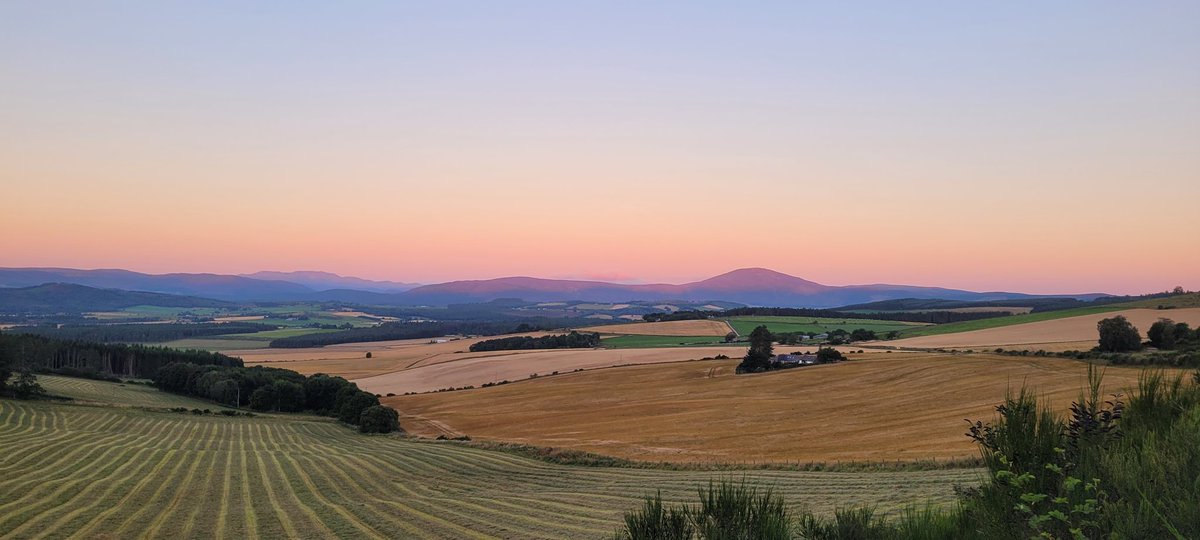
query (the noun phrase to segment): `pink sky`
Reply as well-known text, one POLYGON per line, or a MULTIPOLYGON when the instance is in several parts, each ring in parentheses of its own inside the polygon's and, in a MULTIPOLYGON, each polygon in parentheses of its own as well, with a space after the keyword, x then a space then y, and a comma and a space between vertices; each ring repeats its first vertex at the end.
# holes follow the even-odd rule
POLYGON ((899 10, 800 5, 750 11, 728 7, 628 5, 606 9, 566 4, 465 10, 379 5, 344 12, 281 4, 248 19, 216 6, 144 6, 132 11, 84 3, 68 12, 29 2, 0 21, 0 235, 0 266, 116 267, 148 272, 240 272, 315 269, 368 278, 426 282, 517 275, 681 282, 757 265, 833 285, 881 282, 985 290, 1140 293, 1180 286, 1200 290, 1200 71, 1196 5, 1151 8, 1132 3, 963 9, 918 4, 899 10))

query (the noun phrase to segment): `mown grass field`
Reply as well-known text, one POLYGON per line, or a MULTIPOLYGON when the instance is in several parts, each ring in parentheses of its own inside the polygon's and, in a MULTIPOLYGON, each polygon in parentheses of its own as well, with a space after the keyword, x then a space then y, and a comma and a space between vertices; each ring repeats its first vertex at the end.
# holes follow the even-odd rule
POLYGON ((219 408, 214 403, 174 394, 162 392, 151 386, 131 383, 121 383, 48 375, 37 375, 38 381, 50 395, 69 397, 80 401, 104 403, 137 407, 155 407, 219 408))
POLYGON ((639 504, 639 498, 661 488, 667 501, 693 499, 695 487, 714 478, 740 478, 777 488, 790 502, 826 514, 836 506, 871 504, 886 512, 918 501, 950 502, 953 485, 979 481, 978 470, 850 473, 764 471, 726 473, 562 466, 510 454, 447 443, 417 442, 390 436, 363 436, 331 420, 303 416, 213 417, 125 408, 0 400, 0 538, 362 538, 610 538, 623 511, 639 504))
POLYGON ((874 331, 878 333, 884 333, 895 330, 900 331, 922 328, 927 326, 919 323, 865 319, 848 319, 809 317, 756 316, 736 317, 728 319, 729 324, 742 336, 748 336, 758 325, 766 325, 772 333, 791 333, 795 332, 818 333, 823 333, 839 329, 850 331, 861 328, 874 331))

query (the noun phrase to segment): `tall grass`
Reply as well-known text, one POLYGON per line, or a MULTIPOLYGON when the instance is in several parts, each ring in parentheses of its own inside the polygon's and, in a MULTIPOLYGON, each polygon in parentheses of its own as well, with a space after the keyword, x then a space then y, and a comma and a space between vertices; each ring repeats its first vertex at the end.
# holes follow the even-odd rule
POLYGON ((718 483, 710 482, 707 487, 698 489, 699 504, 693 506, 683 505, 664 508, 660 495, 646 499, 641 509, 626 513, 624 519, 625 527, 616 534, 616 539, 633 540, 689 540, 693 538, 704 540, 785 540, 793 537, 794 521, 783 500, 769 488, 763 489, 745 482, 722 481, 718 483))
MULTIPOLYGON (((978 443, 990 478, 979 487, 964 490, 954 508, 913 507, 890 519, 879 516, 870 508, 838 509, 830 519, 807 513, 789 514, 783 500, 750 486, 726 482, 700 490, 700 506, 664 511, 659 500, 648 500, 644 510, 626 515, 627 529, 617 537, 639 540, 657 538, 688 539, 799 538, 821 540, 878 539, 1176 538, 1200 538, 1200 372, 1189 381, 1154 371, 1144 374, 1126 402, 1124 395, 1100 396, 1102 372, 1092 369, 1085 388, 1065 418, 1050 411, 1027 389, 1008 395, 991 422, 973 422, 968 435, 978 443), (634 536, 630 524, 659 523, 668 515, 686 515, 692 531, 675 528, 677 536, 634 536)), ((653 529, 642 525, 636 531, 653 529)))

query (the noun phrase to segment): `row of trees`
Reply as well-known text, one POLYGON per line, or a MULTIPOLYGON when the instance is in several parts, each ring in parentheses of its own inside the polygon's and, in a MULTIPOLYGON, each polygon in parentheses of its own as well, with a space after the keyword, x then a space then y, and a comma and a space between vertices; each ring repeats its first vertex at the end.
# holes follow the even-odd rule
POLYGON ((773 316, 884 320, 940 324, 1000 317, 1010 315, 1010 311, 978 312, 928 311, 920 312, 874 312, 866 313, 820 309, 798 308, 744 307, 718 311, 698 311, 688 310, 671 313, 654 313, 643 315, 643 320, 647 322, 656 322, 686 320, 697 320, 743 316, 773 316))
POLYGON ((13 334, 0 332, 0 362, 6 361, 12 365, 24 365, 35 371, 84 376, 106 375, 133 378, 150 378, 162 367, 175 362, 232 367, 239 367, 243 365, 240 359, 213 352, 189 350, 185 351, 170 348, 120 344, 108 344, 74 340, 65 340, 27 334, 13 334))
POLYGON ((33 334, 61 340, 85 341, 106 343, 139 342, 162 342, 189 338, 229 334, 250 333, 277 329, 276 326, 257 323, 230 322, 226 323, 174 323, 152 324, 70 325, 53 325, 20 327, 12 329, 13 333, 33 334))
MULTIPOLYGON (((1187 323, 1177 323, 1169 319, 1163 318, 1151 325, 1147 333, 1148 343, 1159 350, 1173 350, 1178 349, 1189 350, 1200 349, 1200 328, 1192 330, 1187 323)), ((1137 328, 1122 315, 1098 321, 1099 344, 1097 350, 1101 352, 1127 352, 1140 350, 1143 346, 1141 336, 1137 328)))
POLYGON ((518 336, 481 341, 473 344, 469 348, 470 352, 509 350, 545 349, 584 348, 594 348, 600 346, 600 337, 598 333, 581 333, 574 330, 567 334, 540 336, 542 337, 518 336))
POLYGON ((1187 323, 1177 323, 1168 318, 1163 318, 1151 325, 1147 333, 1148 340, 1151 345, 1160 350, 1167 350, 1184 349, 1188 350, 1200 348, 1200 328, 1192 330, 1187 323))
POLYGON ((296 412, 307 411, 315 414, 333 417, 347 423, 357 425, 364 432, 389 432, 399 430, 398 417, 395 411, 380 404, 378 396, 361 390, 354 384, 340 377, 318 374, 307 377, 290 370, 257 366, 248 368, 209 366, 180 362, 168 365, 159 370, 154 377, 154 382, 161 390, 210 399, 227 405, 248 407, 261 411, 296 412))
MULTIPOLYGON (((860 328, 849 331, 839 328, 827 332, 827 342, 831 345, 843 345, 858 341, 879 340, 878 334, 872 330, 860 328)), ((810 332, 784 332, 780 333, 772 333, 773 340, 783 345, 797 345, 811 338, 815 334, 810 332)), ((886 335, 886 339, 895 339, 900 333, 893 331, 886 335)), ((818 324, 815 320, 813 324, 818 324)))

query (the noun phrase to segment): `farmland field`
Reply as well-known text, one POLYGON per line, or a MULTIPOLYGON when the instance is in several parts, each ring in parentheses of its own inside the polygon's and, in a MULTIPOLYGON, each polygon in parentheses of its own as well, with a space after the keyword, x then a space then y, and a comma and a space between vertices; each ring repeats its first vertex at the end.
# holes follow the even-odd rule
MULTIPOLYGON (((384 398, 384 402, 398 409, 407 428, 425 435, 447 434, 575 449, 640 460, 690 462, 882 460, 971 457, 978 451, 964 434, 966 418, 988 420, 1006 392, 1027 384, 1057 408, 1065 409, 1078 395, 1086 379, 1086 364, 1066 359, 931 353, 854 354, 848 362, 752 375, 733 375, 738 359, 623 367, 575 373, 476 390, 384 398)), ((1106 391, 1114 392, 1134 385, 1141 371, 1134 368, 1109 367, 1105 376, 1106 391)))
POLYGON ((598 326, 577 329, 581 331, 595 332, 606 334, 657 336, 700 336, 723 337, 733 329, 725 322, 716 320, 684 320, 683 321, 643 322, 598 326))
POLYGON ((1028 320, 1021 324, 985 327, 981 329, 951 333, 940 333, 883 342, 887 346, 918 348, 991 348, 995 347, 1058 350, 1076 349, 1082 351, 1098 345, 1097 321, 1118 315, 1125 316, 1143 335, 1158 318, 1166 317, 1195 326, 1200 325, 1200 307, 1166 310, 1144 309, 1105 310, 1071 310, 1025 315, 941 325, 932 328, 966 325, 1012 319, 1028 320), (1072 317, 1042 317, 1061 313, 1075 313, 1072 317))
POLYGON ((729 324, 742 336, 749 335, 758 325, 766 325, 771 332, 778 333, 802 332, 809 333, 824 333, 839 329, 850 331, 861 328, 881 333, 908 330, 928 326, 920 323, 866 319, 851 319, 807 317, 761 316, 747 316, 728 318, 729 324))
POLYGON ((266 349, 272 340, 289 337, 304 335, 336 332, 338 330, 295 327, 291 327, 260 332, 231 334, 182 339, 161 343, 150 344, 180 349, 195 349, 221 352, 239 350, 266 349))
POLYGON ((927 326, 907 329, 901 332, 901 337, 915 337, 957 333, 994 328, 1019 325, 1034 322, 1049 321, 1066 318, 1120 311, 1123 307, 1115 304, 1071 309, 1024 314, 927 326))
MULTIPOLYGON (((724 345, 724 337, 705 336, 659 335, 619 335, 611 337, 604 337, 601 343, 602 347, 611 348, 683 347, 693 346, 709 346, 724 345)), ((730 343, 727 345, 745 347, 745 343, 730 343)))
POLYGON ((711 472, 579 467, 552 464, 514 455, 446 443, 416 442, 392 436, 363 436, 331 420, 305 416, 213 417, 133 409, 0 400, 0 517, 0 538, 51 537, 108 538, 473 538, 608 538, 617 527, 622 512, 639 504, 639 498, 661 488, 665 500, 678 501, 693 497, 695 487, 713 478, 742 478, 774 487, 793 504, 827 515, 835 507, 870 503, 885 512, 916 502, 947 503, 953 499, 952 485, 977 483, 981 474, 974 470, 845 473, 768 471, 711 472))
POLYGON ((624 365, 684 362, 722 354, 732 357, 739 357, 745 354, 745 347, 714 346, 710 347, 619 349, 567 349, 488 352, 446 355, 436 359, 425 360, 409 368, 379 375, 353 379, 362 389, 375 393, 387 393, 424 392, 453 387, 478 386, 490 382, 526 380, 533 374, 544 376, 557 372, 563 374, 579 369, 588 370, 624 365))
POLYGON ((150 386, 130 383, 119 383, 50 375, 38 375, 38 381, 50 395, 70 397, 79 401, 141 407, 166 407, 209 408, 216 407, 213 403, 160 391, 150 386))

